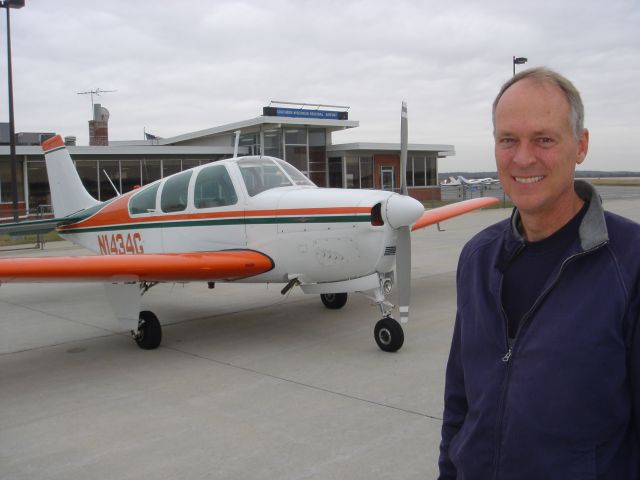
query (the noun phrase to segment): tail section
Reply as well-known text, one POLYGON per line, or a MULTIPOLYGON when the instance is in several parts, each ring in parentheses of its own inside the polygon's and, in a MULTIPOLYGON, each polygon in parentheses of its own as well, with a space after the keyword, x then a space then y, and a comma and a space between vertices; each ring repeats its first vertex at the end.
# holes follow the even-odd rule
POLYGON ((101 203, 89 194, 82 183, 77 171, 60 135, 55 136, 43 142, 42 147, 45 153, 46 166, 51 193, 54 215, 56 217, 63 217, 77 212, 101 203))

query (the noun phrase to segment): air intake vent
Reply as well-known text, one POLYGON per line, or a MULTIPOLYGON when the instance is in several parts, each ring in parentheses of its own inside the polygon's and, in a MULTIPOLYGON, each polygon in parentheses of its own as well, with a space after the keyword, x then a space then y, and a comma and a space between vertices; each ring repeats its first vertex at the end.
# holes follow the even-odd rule
POLYGON ((396 246, 387 246, 389 247, 385 247, 384 254, 384 256, 394 256, 396 253, 396 246))

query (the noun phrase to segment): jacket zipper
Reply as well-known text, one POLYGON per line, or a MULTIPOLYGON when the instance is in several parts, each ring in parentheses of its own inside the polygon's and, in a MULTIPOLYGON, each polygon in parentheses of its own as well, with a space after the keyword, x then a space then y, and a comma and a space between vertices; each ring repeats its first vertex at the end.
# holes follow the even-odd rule
POLYGON ((496 437, 497 441, 494 457, 494 480, 498 480, 498 467, 501 450, 501 434, 504 417, 504 405, 508 389, 512 362, 511 361, 518 337, 525 326, 527 326, 534 312, 558 282, 566 266, 571 262, 580 257, 588 254, 602 247, 609 242, 605 241, 588 250, 583 251, 570 256, 564 260, 555 278, 543 292, 541 293, 532 306, 525 314, 521 320, 511 345, 509 345, 508 330, 508 321, 502 303, 502 293, 504 274, 501 278, 499 290, 500 302, 502 317, 505 327, 505 339, 507 350, 504 356, 501 357, 501 361, 507 364, 507 369, 504 384, 501 395, 498 411, 498 417, 496 423, 496 437))

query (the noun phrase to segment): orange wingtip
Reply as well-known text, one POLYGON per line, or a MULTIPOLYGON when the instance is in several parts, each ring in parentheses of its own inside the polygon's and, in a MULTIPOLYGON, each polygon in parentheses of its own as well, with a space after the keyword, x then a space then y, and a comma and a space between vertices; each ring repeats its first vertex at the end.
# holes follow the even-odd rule
POLYGON ((55 135, 55 136, 46 140, 42 143, 42 149, 46 152, 55 148, 61 147, 65 146, 64 142, 61 136, 59 135, 55 135))

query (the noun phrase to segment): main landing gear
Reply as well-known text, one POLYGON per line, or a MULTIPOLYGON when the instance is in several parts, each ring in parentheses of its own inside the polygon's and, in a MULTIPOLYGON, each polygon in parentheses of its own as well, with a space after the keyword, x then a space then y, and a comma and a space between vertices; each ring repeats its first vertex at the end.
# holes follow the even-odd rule
POLYGON ((347 303, 348 295, 347 293, 334 293, 330 294, 320 294, 321 300, 325 307, 329 309, 339 309, 343 307, 347 303))
POLYGON ((162 337, 162 332, 160 323, 156 315, 150 311, 141 311, 139 317, 137 332, 132 332, 135 341, 140 348, 147 350, 151 350, 156 348, 160 345, 162 337))
POLYGON ((155 349, 160 345, 162 338, 162 328, 156 315, 150 311, 141 311, 141 297, 158 282, 118 282, 104 284, 107 298, 116 317, 125 331, 130 331, 136 344, 141 348, 147 350, 155 349))
MULTIPOLYGON (((380 349, 386 352, 396 352, 403 346, 404 340, 404 333, 401 324, 390 316, 387 309, 384 300, 382 296, 382 300, 375 298, 380 307, 384 317, 376 323, 374 330, 374 336, 376 343, 380 349)), ((320 294, 322 303, 329 309, 340 309, 347 303, 348 293, 334 293, 332 294, 320 294)), ((391 288, 387 286, 387 291, 391 288)))

